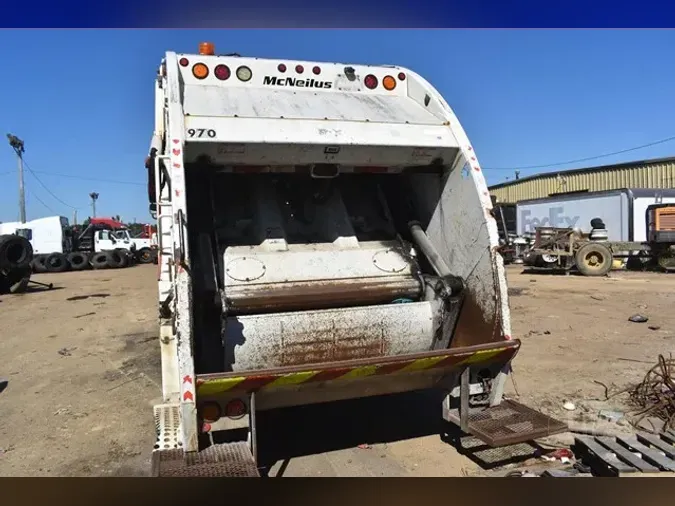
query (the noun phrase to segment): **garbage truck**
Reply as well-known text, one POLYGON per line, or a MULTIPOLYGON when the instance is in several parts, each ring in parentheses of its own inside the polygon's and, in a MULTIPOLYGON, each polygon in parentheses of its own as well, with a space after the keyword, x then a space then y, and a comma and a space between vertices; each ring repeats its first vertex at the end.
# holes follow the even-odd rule
POLYGON ((407 68, 218 55, 212 43, 202 43, 196 53, 167 52, 158 68, 155 84, 155 125, 146 161, 150 210, 157 222, 159 321, 163 401, 154 407, 157 436, 152 459, 155 476, 259 476, 256 417, 265 410, 431 389, 445 393, 438 415, 492 446, 512 444, 565 430, 564 424, 503 396, 504 385, 521 342, 511 332, 506 280, 491 200, 476 152, 448 103, 427 80, 407 68))

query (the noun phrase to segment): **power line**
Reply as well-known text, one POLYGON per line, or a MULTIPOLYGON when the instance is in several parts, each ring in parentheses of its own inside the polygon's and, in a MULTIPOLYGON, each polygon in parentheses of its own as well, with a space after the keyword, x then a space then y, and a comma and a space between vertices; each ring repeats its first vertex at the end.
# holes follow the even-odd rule
POLYGON ((666 138, 646 144, 617 151, 609 153, 588 157, 582 158, 561 162, 540 165, 524 166, 502 167, 484 167, 483 170, 502 170, 527 169, 545 168, 570 164, 583 162, 602 158, 642 149, 667 142, 675 140, 675 136, 666 138))
POLYGON ((30 167, 24 160, 24 165, 28 171, 38 182, 53 198, 65 206, 75 210, 79 208, 72 206, 61 199, 52 192, 39 178, 30 167))
MULTIPOLYGON (((66 178, 104 183, 117 184, 128 185, 145 186, 145 183, 136 182, 105 179, 90 177, 79 176, 68 174, 57 173, 37 170, 31 171, 34 173, 66 178)), ((12 174, 16 174, 16 171, 9 171, 5 172, 0 172, 0 176, 12 174)))
POLYGON ((55 211, 38 197, 37 195, 32 193, 33 192, 27 192, 30 196, 34 198, 46 208, 46 209, 55 214, 59 214, 55 211))
POLYGON ((56 176, 67 178, 92 181, 104 183, 133 185, 144 186, 146 184, 135 182, 104 179, 98 178, 79 176, 49 172, 45 171, 32 171, 39 173, 47 175, 56 176))

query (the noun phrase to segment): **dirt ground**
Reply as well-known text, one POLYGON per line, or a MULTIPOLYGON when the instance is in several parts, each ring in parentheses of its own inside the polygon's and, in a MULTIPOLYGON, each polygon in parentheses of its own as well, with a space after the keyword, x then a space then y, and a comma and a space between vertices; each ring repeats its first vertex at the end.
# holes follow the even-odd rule
MULTIPOLYGON (((35 276, 35 280, 55 283, 52 291, 36 288, 23 295, 0 295, 0 376, 9 379, 9 386, 0 396, 0 476, 143 476, 149 471, 149 454, 155 439, 151 406, 160 400, 160 368, 157 342, 155 265, 111 271, 93 271, 35 276)), ((604 403, 604 389, 596 380, 612 389, 640 381, 659 355, 675 352, 675 275, 615 272, 608 278, 524 274, 519 266, 508 268, 513 334, 524 343, 514 363, 514 380, 506 389, 511 396, 542 411, 580 423, 594 423, 599 408, 626 409, 621 397, 604 403), (631 323, 627 319, 636 312, 650 318, 647 323, 631 323), (573 412, 561 408, 567 400, 576 404, 573 412)), ((290 409, 267 414, 259 419, 260 460, 270 467, 270 476, 462 476, 485 473, 484 468, 496 466, 494 460, 460 452, 440 438, 439 405, 430 391, 405 395, 290 409)))

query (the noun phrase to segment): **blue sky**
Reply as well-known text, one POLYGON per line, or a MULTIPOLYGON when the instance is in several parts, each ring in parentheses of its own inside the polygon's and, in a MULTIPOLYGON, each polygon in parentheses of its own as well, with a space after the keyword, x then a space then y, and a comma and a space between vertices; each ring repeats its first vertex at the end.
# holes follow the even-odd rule
MULTIPOLYGON (((675 46, 675 31, 603 30, 595 31, 557 30, 151 30, 0 30, 0 52, 5 69, 0 84, 0 222, 18 219, 16 159, 3 134, 12 133, 25 140, 27 165, 39 179, 27 171, 26 178, 28 219, 60 213, 71 218, 75 207, 80 220, 90 214, 88 194, 93 190, 100 194, 96 213, 101 216, 120 215, 126 220, 148 221, 144 163, 153 126, 153 78, 165 50, 194 52, 201 40, 213 41, 218 51, 253 56, 376 64, 399 64, 419 72, 438 88, 456 112, 477 151, 483 167, 519 167, 552 163, 617 151, 675 135, 674 65, 670 64, 675 46)), ((675 141, 595 161, 554 168, 561 169, 675 155, 675 141)), ((491 185, 513 176, 513 170, 485 170, 491 185)), ((552 169, 520 170, 523 176, 552 169)))

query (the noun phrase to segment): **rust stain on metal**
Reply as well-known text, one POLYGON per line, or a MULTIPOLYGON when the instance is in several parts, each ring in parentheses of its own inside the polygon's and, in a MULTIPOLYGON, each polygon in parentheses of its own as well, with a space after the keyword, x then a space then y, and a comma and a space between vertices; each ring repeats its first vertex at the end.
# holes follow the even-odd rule
POLYGON ((416 299, 421 295, 421 286, 418 280, 409 278, 390 281, 382 280, 364 282, 351 280, 336 282, 307 282, 229 287, 227 291, 228 310, 235 314, 300 310, 311 310, 360 305, 381 304, 405 297, 416 299))
MULTIPOLYGON (((388 356, 372 358, 363 358, 314 364, 312 370, 319 372, 321 371, 342 370, 371 365, 376 366, 387 364, 393 364, 434 357, 454 357, 469 358, 477 352, 495 350, 501 350, 499 356, 490 358, 485 362, 496 360, 506 362, 512 358, 519 350, 521 343, 518 339, 503 342, 477 345, 454 349, 455 348, 394 356, 388 356)), ((215 373, 199 375, 197 381, 198 386, 206 381, 226 378, 241 377, 251 375, 259 376, 288 374, 296 372, 307 372, 307 365, 303 364, 255 370, 222 373, 215 373)))
POLYGON ((487 342, 496 342, 504 339, 500 335, 496 315, 486 315, 484 310, 480 307, 473 293, 467 293, 461 310, 455 332, 450 344, 451 348, 455 348, 483 344, 487 342))
POLYGON ((325 338, 293 343, 286 343, 281 352, 281 366, 287 366, 346 361, 361 358, 375 358, 385 356, 390 349, 385 337, 380 334, 365 333, 354 335, 353 330, 348 328, 335 328, 330 331, 317 333, 326 337, 325 338))

